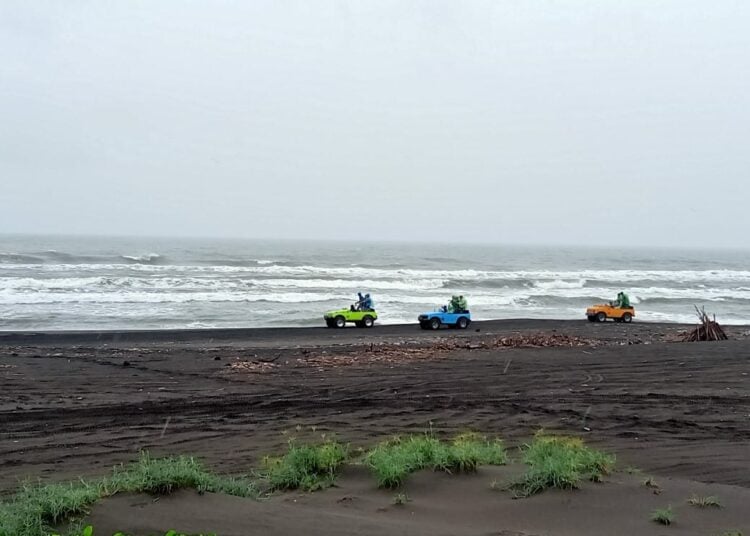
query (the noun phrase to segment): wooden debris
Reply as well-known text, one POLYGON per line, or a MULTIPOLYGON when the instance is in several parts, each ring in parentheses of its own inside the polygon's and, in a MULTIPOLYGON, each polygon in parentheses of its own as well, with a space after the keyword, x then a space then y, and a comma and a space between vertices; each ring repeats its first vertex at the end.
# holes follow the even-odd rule
POLYGON ((236 361, 227 365, 228 369, 232 372, 255 373, 268 373, 278 367, 278 365, 272 362, 262 362, 240 361, 236 361))
POLYGON ((727 340, 728 338, 722 328, 716 321, 715 314, 712 320, 705 311, 705 308, 698 309, 698 307, 694 306, 700 322, 698 326, 684 335, 683 341, 687 342, 727 340))
MULTIPOLYGON (((294 367, 311 367, 321 371, 332 368, 380 364, 393 366, 421 360, 434 360, 447 358, 456 352, 480 350, 497 350, 517 348, 568 347, 594 347, 601 341, 560 334, 531 333, 527 334, 517 333, 512 335, 500 337, 490 336, 469 339, 459 337, 441 338, 430 341, 418 340, 383 343, 368 343, 360 347, 342 348, 333 352, 327 350, 305 349, 301 350, 301 359, 294 360, 294 367)), ((242 360, 235 361, 227 365, 226 372, 261 374, 271 372, 280 365, 274 362, 279 356, 272 359, 242 360)))
POLYGON ((538 334, 520 334, 504 337, 486 337, 482 339, 469 341, 459 338, 440 339, 431 344, 409 347, 399 343, 383 344, 375 346, 371 343, 368 347, 339 354, 319 355, 308 356, 305 360, 299 362, 299 366, 334 367, 369 364, 398 364, 411 361, 446 358, 453 352, 461 350, 486 350, 510 348, 573 347, 594 346, 596 341, 573 336, 540 333, 538 334))
POLYGON ((595 341, 575 336, 556 334, 549 335, 545 334, 531 334, 523 335, 519 334, 511 337, 504 337, 498 340, 497 346, 519 348, 560 347, 570 347, 595 346, 595 341))

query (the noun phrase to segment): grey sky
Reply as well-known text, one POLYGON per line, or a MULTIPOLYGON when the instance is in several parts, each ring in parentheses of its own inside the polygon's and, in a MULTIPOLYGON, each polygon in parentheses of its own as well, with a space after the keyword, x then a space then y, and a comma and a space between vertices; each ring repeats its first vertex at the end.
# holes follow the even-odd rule
POLYGON ((750 225, 750 2, 690 0, 512 1, 399 0, 345 1, 78 1, 2 0, 0 10, 0 232, 94 233, 264 237, 459 240, 523 243, 746 246, 750 225))

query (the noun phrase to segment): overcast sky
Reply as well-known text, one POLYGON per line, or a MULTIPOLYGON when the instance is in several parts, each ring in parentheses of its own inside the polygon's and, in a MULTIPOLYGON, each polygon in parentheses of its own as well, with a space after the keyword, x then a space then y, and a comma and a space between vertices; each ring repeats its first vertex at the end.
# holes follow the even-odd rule
POLYGON ((552 0, 191 1, 1 0, 0 13, 0 232, 310 238, 336 239, 461 240, 509 243, 748 246, 750 219, 750 1, 552 0))

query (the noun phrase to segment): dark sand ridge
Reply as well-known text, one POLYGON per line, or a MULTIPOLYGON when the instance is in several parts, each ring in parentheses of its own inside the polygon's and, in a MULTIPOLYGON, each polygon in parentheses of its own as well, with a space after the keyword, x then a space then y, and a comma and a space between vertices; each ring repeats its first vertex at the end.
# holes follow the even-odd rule
MULTIPOLYGON (((533 524, 521 501, 509 501, 522 525, 471 515, 459 523, 467 532, 454 531, 441 516, 429 514, 441 504, 505 501, 487 490, 486 471, 439 486, 441 475, 416 476, 427 480, 423 491, 408 488, 415 501, 391 515, 391 493, 374 491, 374 483, 356 474, 344 476, 341 486, 318 495, 280 496, 261 506, 224 497, 201 497, 199 502, 188 493, 124 513, 146 521, 166 514, 157 509, 184 502, 179 519, 191 520, 190 531, 209 529, 225 534, 253 534, 232 524, 231 513, 279 524, 261 534, 313 533, 305 504, 315 505, 325 534, 392 534, 384 517, 406 528, 403 533, 421 534, 400 517, 418 516, 439 520, 418 525, 435 534, 521 534, 645 534, 684 533, 648 523, 648 510, 671 503, 689 520, 684 501, 701 482, 727 485, 716 492, 726 502, 746 499, 750 481, 750 351, 746 328, 729 328, 730 341, 715 343, 667 343, 685 326, 520 320, 477 323, 468 331, 423 332, 413 326, 383 326, 368 330, 315 329, 0 335, 0 487, 7 491, 26 476, 58 480, 83 475, 103 475, 115 463, 132 460, 140 448, 163 454, 195 453, 218 471, 245 472, 264 454, 281 451, 291 434, 307 440, 328 433, 363 447, 394 433, 424 431, 430 422, 440 434, 474 429, 504 437, 511 445, 523 441, 541 427, 572 433, 619 455, 621 465, 632 465, 676 482, 674 499, 664 493, 646 505, 638 504, 634 522, 646 524, 625 533, 572 527, 533 524), (372 358, 394 347, 423 348, 458 337, 471 348, 492 337, 540 331, 598 340, 593 347, 494 349, 456 348, 383 363, 372 358), (358 355, 358 363, 347 366, 320 365, 320 357, 358 355), (337 502, 352 486, 374 510, 351 508, 357 500, 337 502), (233 369, 227 365, 240 362, 269 366, 264 374, 233 369), (205 512, 205 507, 217 514, 186 517, 186 512, 205 512), (283 524, 282 519, 298 519, 297 529, 283 524), (476 491, 461 491, 463 485, 476 487, 476 491), (346 531, 359 523, 363 530, 346 531)), ((119 522, 115 512, 133 498, 117 497, 94 511, 94 520, 108 528, 119 522)), ((606 508, 614 498, 601 499, 598 518, 615 520, 606 508)), ((560 495, 558 508, 587 495, 560 495)), ((535 497, 528 508, 555 511, 535 497)), ((596 493, 622 493, 633 481, 596 493)), ((698 520, 680 526, 680 531, 702 528, 698 520)), ((515 515, 494 504, 509 520, 515 515)), ((587 499, 579 508, 598 504, 587 499)))

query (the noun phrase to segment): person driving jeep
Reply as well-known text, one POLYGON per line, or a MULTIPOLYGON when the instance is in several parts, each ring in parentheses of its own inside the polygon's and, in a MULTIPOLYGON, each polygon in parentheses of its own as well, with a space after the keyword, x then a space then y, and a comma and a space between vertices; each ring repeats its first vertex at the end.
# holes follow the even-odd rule
POLYGON ((619 308, 628 308, 632 305, 630 305, 629 297, 623 292, 619 292, 615 301, 609 303, 613 306, 619 308))

